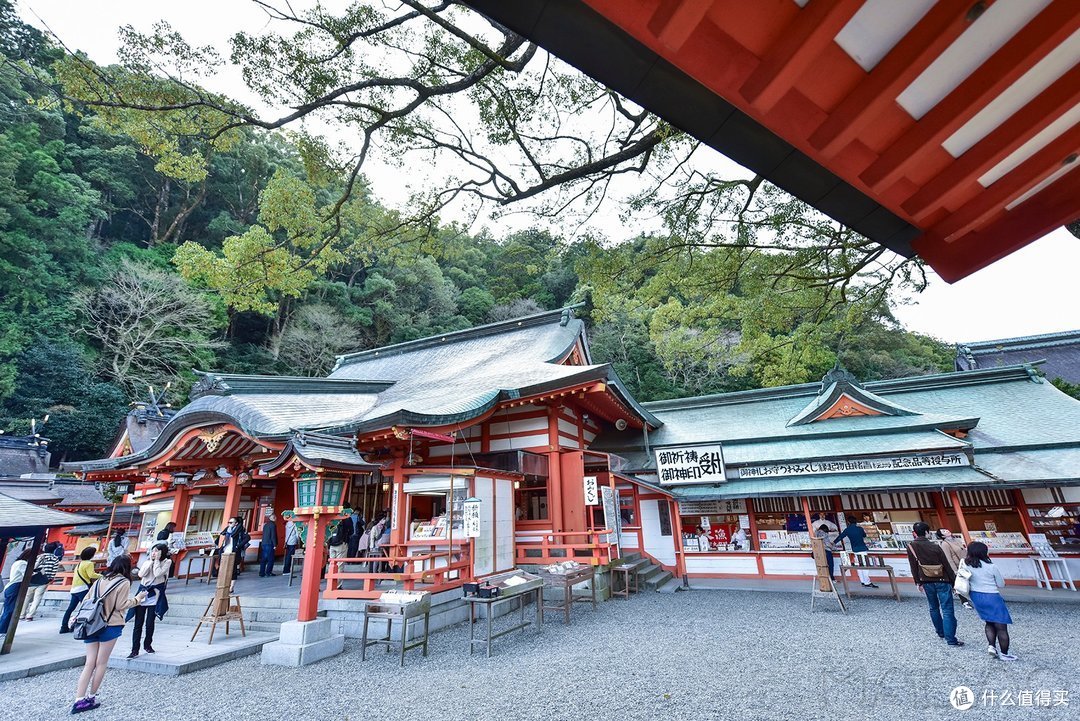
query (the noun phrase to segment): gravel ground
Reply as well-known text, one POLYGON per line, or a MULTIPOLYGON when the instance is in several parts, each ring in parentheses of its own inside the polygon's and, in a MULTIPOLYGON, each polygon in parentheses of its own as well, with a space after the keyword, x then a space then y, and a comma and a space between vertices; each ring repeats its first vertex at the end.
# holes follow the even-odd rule
MULTIPOLYGON (((585 604, 575 609, 572 626, 550 621, 539 636, 531 630, 496 639, 492 658, 466 654, 467 626, 461 625, 433 635, 428 659, 411 650, 403 670, 379 648, 362 664, 358 642, 349 640, 343 655, 302 669, 261 666, 257 656, 172 679, 110 669, 99 698, 103 705, 84 718, 102 721, 337 719, 356 721, 407 719, 743 719, 869 719, 895 721, 948 718, 1073 720, 1080 718, 1080 605, 1013 603, 1013 650, 1021 659, 1011 664, 988 657, 981 624, 974 612, 960 609, 960 637, 969 644, 963 648, 948 647, 934 635, 924 602, 859 599, 845 617, 833 605, 810 614, 808 596, 802 594, 693 591, 667 595, 647 593, 601 604, 595 613, 585 604), (983 703, 985 690, 1010 691, 1015 702, 1022 691, 1068 691, 1070 705, 1041 708, 983 703), (975 706, 965 712, 954 710, 948 700, 951 689, 963 685, 975 691, 975 706)), ((0 684, 0 718, 25 721, 66 717, 78 670, 69 670, 0 684)))

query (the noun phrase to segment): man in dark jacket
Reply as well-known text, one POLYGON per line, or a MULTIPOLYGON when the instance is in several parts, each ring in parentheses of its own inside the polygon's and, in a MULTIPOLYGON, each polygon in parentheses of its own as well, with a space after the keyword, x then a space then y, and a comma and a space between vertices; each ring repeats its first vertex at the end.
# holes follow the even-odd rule
POLYGON ((259 577, 274 576, 273 569, 277 539, 275 517, 272 511, 267 517, 262 530, 262 538, 259 551, 260 570, 259 577))
POLYGON ((930 526, 922 521, 913 525, 915 540, 907 547, 908 557, 912 577, 918 588, 925 593, 928 603, 931 619, 938 636, 946 640, 950 646, 964 646, 963 642, 958 640, 956 636, 957 625, 953 601, 953 585, 955 581, 955 574, 941 548, 927 539, 930 526))

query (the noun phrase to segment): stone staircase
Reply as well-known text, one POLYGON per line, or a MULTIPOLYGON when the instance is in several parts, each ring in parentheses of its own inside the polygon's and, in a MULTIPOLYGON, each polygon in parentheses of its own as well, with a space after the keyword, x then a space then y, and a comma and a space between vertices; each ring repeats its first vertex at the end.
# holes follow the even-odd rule
POLYGON ((670 571, 666 571, 659 565, 644 557, 638 552, 627 552, 621 556, 623 561, 637 570, 639 588, 667 593, 672 593, 681 588, 681 584, 675 579, 670 571))

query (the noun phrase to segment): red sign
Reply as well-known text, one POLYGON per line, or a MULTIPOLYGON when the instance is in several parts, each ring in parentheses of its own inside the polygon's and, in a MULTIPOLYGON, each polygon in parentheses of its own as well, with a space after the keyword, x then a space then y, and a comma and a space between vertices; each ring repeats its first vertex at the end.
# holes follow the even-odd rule
POLYGON ((419 429, 411 429, 411 433, 414 437, 418 437, 452 443, 456 441, 455 437, 451 435, 438 433, 419 429))

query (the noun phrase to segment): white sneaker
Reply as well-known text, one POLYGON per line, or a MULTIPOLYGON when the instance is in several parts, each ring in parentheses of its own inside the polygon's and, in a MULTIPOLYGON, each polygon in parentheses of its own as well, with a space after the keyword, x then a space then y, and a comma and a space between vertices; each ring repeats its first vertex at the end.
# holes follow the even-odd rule
POLYGON ((1014 661, 1018 658, 1014 655, 1006 653, 999 653, 998 656, 1000 660, 1007 661, 1014 661))
POLYGON ((998 652, 996 648, 993 646, 988 646, 987 649, 987 653, 991 656, 998 656, 998 652))

